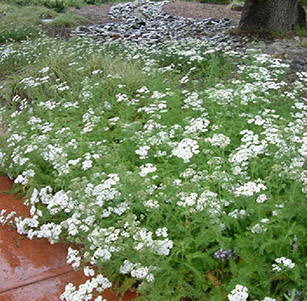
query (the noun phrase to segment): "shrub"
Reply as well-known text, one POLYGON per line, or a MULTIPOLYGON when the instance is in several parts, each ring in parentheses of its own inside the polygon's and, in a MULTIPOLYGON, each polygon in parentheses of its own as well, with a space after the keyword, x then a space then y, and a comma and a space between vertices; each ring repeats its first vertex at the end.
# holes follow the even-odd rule
POLYGON ((84 0, 4 0, 6 3, 20 5, 18 6, 33 5, 42 5, 48 8, 56 10, 57 12, 61 12, 67 7, 72 6, 79 7, 84 4, 84 0))

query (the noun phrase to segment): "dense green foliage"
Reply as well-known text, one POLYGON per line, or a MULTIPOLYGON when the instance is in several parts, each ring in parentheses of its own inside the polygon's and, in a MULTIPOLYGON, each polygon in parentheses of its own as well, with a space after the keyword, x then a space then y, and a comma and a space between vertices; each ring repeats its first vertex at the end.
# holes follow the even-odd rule
MULTIPOLYGON (((47 237, 51 242, 64 241, 84 246, 74 250, 73 245, 68 254, 69 262, 90 274, 92 263, 114 283, 122 283, 121 291, 134 286, 147 300, 180 300, 185 297, 208 300, 231 300, 240 294, 259 300, 281 299, 290 290, 307 298, 306 249, 306 174, 303 167, 306 161, 306 105, 303 101, 305 76, 301 75, 291 87, 284 81, 288 66, 276 59, 256 53, 249 56, 223 51, 207 42, 169 42, 156 47, 114 44, 105 47, 87 39, 60 41, 45 39, 7 45, 1 48, 0 72, 14 70, 1 85, 2 121, 5 127, 5 136, 1 138, 0 164, 2 171, 14 178, 16 184, 26 188, 27 198, 32 214, 31 219, 9 218, 3 211, 0 220, 14 223, 20 232, 31 237, 47 237)), ((91 294, 92 285, 87 292, 67 287, 63 299, 91 294)), ((106 279, 98 275, 104 289, 110 285, 106 279)))
POLYGON ((45 7, 56 10, 57 12, 61 12, 67 7, 71 6, 80 7, 80 5, 84 4, 84 0, 2 0, 3 3, 22 6, 35 5, 45 6, 45 7))

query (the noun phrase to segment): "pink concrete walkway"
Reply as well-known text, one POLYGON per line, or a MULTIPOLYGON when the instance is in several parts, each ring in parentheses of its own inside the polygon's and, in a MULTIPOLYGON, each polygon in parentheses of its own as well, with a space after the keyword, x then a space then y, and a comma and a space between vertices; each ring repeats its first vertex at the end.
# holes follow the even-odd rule
MULTIPOLYGON (((77 286, 87 280, 82 271, 77 272, 72 270, 71 266, 66 264, 66 253, 68 246, 61 244, 50 245, 46 239, 29 240, 24 236, 20 235, 13 229, 8 226, 4 226, 0 225, 0 301, 54 301, 59 300, 60 295, 65 289, 65 285, 70 282, 77 286)), ((0 193, 0 211, 4 209, 17 211, 17 215, 29 216, 28 208, 24 206, 22 200, 15 199, 7 193, 0 193)), ((0 177, 0 191, 9 191, 12 186, 12 182, 5 177, 0 177)), ((102 296, 109 301, 118 300, 120 299, 108 289, 102 296)), ((131 301, 136 295, 128 293, 124 296, 123 301, 131 301)))

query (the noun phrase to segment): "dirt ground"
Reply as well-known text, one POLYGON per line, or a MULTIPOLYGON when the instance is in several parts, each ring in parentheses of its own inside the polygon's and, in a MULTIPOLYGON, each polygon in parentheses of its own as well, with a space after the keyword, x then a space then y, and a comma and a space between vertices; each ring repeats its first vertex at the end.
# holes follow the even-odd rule
MULTIPOLYGON (((240 19, 241 12, 233 11, 226 5, 211 4, 195 2, 189 2, 178 1, 174 2, 169 2, 164 5, 164 11, 169 14, 173 16, 180 16, 188 18, 219 18, 240 19)), ((112 5, 106 4, 102 4, 99 6, 91 5, 78 9, 74 8, 70 8, 68 12, 88 18, 92 20, 96 23, 103 23, 114 22, 114 20, 108 17, 108 13, 112 5)))

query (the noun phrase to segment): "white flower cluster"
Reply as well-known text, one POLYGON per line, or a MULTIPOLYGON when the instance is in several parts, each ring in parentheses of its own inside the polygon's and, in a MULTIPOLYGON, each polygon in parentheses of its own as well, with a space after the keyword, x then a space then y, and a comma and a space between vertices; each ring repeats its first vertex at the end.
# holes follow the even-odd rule
POLYGON ((217 146, 221 148, 225 148, 226 146, 230 144, 231 140, 226 136, 223 134, 215 134, 211 137, 213 138, 206 138, 205 141, 210 143, 213 146, 217 146))
POLYGON ((129 261, 130 260, 125 260, 123 264, 121 265, 120 269, 120 273, 123 274, 129 274, 129 272, 131 276, 137 279, 145 279, 149 282, 153 282, 154 280, 154 275, 149 272, 157 269, 152 266, 147 267, 143 266, 140 264, 135 264, 129 261))
POLYGON ((246 210, 242 209, 238 210, 240 209, 236 209, 234 210, 228 214, 231 217, 238 219, 238 218, 242 218, 247 215, 246 210))
MULTIPOLYGON (((81 134, 85 134, 92 131, 97 123, 100 121, 100 116, 97 116, 92 108, 89 108, 87 112, 83 115, 82 120, 85 124, 83 130, 82 128, 81 134)), ((98 113, 102 115, 105 112, 101 111, 98 113)))
POLYGON ((259 135, 254 133, 253 131, 248 130, 244 130, 239 133, 243 135, 241 142, 245 142, 232 153, 230 155, 228 161, 233 164, 233 174, 241 174, 246 176, 244 172, 248 166, 248 159, 256 157, 260 154, 266 153, 267 145, 267 140, 259 140, 259 135))
POLYGON ((0 213, 0 223, 3 225, 9 222, 11 222, 10 219, 16 215, 16 212, 15 211, 11 211, 10 213, 5 216, 5 215, 7 212, 7 210, 6 209, 2 209, 0 213))
POLYGON ((232 290, 230 294, 227 295, 229 301, 245 301, 247 300, 249 296, 248 293, 248 289, 245 287, 241 285, 236 285, 235 289, 232 290))
POLYGON ((138 112, 142 112, 142 111, 148 114, 152 114, 156 112, 162 113, 166 113, 167 111, 167 102, 163 100, 161 100, 156 104, 150 104, 149 106, 145 106, 138 109, 138 112))
POLYGON ((168 238, 168 229, 165 227, 161 228, 158 228, 155 233, 157 233, 155 234, 159 237, 161 236, 166 238, 167 236, 168 238))
POLYGON ((95 270, 89 267, 90 266, 85 266, 83 270, 85 276, 89 277, 90 276, 94 276, 95 274, 95 270))
MULTIPOLYGON (((86 159, 82 162, 82 166, 81 169, 83 170, 87 170, 93 167, 93 163, 92 159, 96 159, 96 160, 100 158, 101 157, 97 154, 95 154, 85 153, 83 157, 86 159)), ((72 165, 80 163, 79 162, 78 158, 77 160, 73 160, 76 162, 68 162, 72 165)))
POLYGON ((96 264, 98 262, 105 262, 111 259, 113 254, 119 251, 118 245, 122 242, 123 237, 129 237, 129 234, 114 227, 107 228, 95 228, 92 232, 88 234, 88 240, 91 244, 91 248, 92 254, 88 256, 92 265, 96 264))
POLYGON ((195 205, 198 194, 196 193, 191 193, 189 194, 185 193, 181 193, 177 196, 180 196, 181 201, 178 201, 176 204, 181 207, 185 207, 190 206, 190 207, 195 205))
MULTIPOLYGON (((133 239, 135 240, 135 244, 134 249, 138 251, 145 247, 148 247, 155 253, 162 256, 166 256, 169 255, 170 251, 171 250, 173 246, 173 242, 167 238, 166 238, 162 240, 154 240, 152 237, 153 233, 143 228, 137 230, 136 234, 133 235, 133 239)), ((162 237, 167 237, 167 232, 163 231, 164 236, 162 237)))
POLYGON ((187 126, 185 126, 185 130, 184 134, 197 133, 204 133, 208 131, 208 126, 210 123, 211 122, 207 119, 203 117, 198 117, 200 118, 194 118, 190 120, 190 124, 187 126))
POLYGON ((14 180, 14 183, 19 183, 23 185, 27 185, 29 183, 29 179, 34 177, 35 175, 35 174, 34 170, 30 169, 25 171, 14 180))
POLYGON ((128 96, 126 94, 118 93, 116 96, 117 99, 115 100, 118 102, 123 102, 121 101, 125 102, 128 102, 129 100, 128 96))
POLYGON ((150 147, 145 145, 146 146, 140 146, 139 149, 138 149, 134 152, 138 155, 139 155, 140 160, 141 159, 145 159, 148 158, 148 152, 150 149, 150 147))
POLYGON ((79 256, 79 251, 75 249, 73 249, 69 247, 68 249, 67 258, 67 263, 72 265, 73 268, 78 268, 80 266, 81 260, 81 256, 79 256))
POLYGON ((194 154, 198 154, 199 152, 199 147, 197 141, 189 138, 185 138, 180 142, 178 143, 176 147, 172 150, 172 154, 184 160, 185 163, 188 163, 193 156, 194 154))
POLYGON ((146 163, 146 164, 141 166, 140 169, 141 169, 140 173, 139 173, 141 177, 145 177, 150 173, 152 173, 156 171, 157 169, 154 165, 150 163, 146 163))
POLYGON ((258 180, 254 182, 252 181, 250 181, 241 186, 237 187, 234 192, 235 195, 238 196, 252 196, 256 193, 258 193, 262 190, 266 190, 268 188, 260 181, 262 180, 258 180))
POLYGON ((199 93, 195 92, 190 92, 185 90, 181 93, 185 94, 185 96, 187 96, 184 100, 184 104, 182 107, 182 109, 188 109, 192 107, 192 111, 193 110, 202 112, 206 110, 205 109, 203 106, 203 99, 199 99, 199 93))
POLYGON ((259 203, 263 203, 268 199, 267 195, 263 194, 261 194, 257 197, 256 202, 259 203))
POLYGON ((149 200, 144 202, 144 206, 148 208, 153 208, 158 209, 160 206, 157 200, 150 200, 152 199, 149 200))
POLYGON ((285 268, 293 269, 295 267, 295 263, 292 262, 292 260, 285 257, 283 257, 275 259, 275 263, 273 264, 272 265, 272 270, 275 271, 280 272, 285 268))
POLYGON ((117 174, 107 174, 107 179, 102 182, 102 183, 95 186, 88 186, 87 193, 89 196, 93 196, 95 199, 95 204, 101 207, 103 206, 105 201, 109 201, 114 199, 120 196, 120 192, 113 186, 115 186, 119 183, 120 179, 117 174))
POLYGON ((265 218, 261 219, 260 221, 262 224, 258 224, 254 225, 251 229, 251 232, 255 234, 258 234, 262 232, 266 232, 267 230, 267 229, 263 224, 265 224, 269 222, 269 219, 265 218))
MULTIPOLYGON (((81 284, 76 290, 76 287, 71 283, 67 284, 65 288, 65 292, 60 296, 60 300, 73 301, 89 301, 93 300, 93 291, 97 291, 99 293, 103 292, 106 289, 111 288, 112 284, 109 280, 100 274, 97 275, 97 276, 88 280, 83 284, 81 284)), ((99 297, 94 300, 102 300, 102 297, 99 297)))

